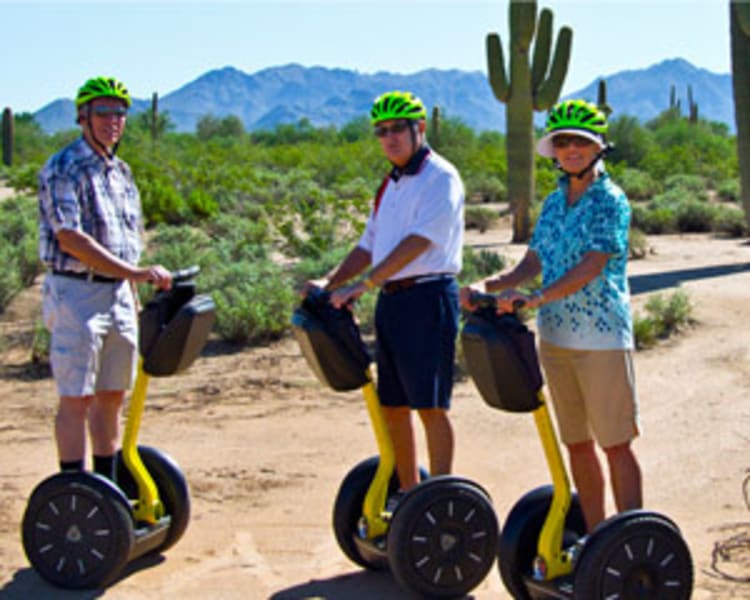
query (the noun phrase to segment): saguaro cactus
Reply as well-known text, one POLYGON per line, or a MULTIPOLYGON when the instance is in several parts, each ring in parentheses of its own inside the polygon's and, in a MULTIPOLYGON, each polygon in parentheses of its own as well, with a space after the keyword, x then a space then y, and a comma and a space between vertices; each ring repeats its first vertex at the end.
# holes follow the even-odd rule
POLYGON ((598 83, 598 90, 597 105, 600 111, 608 117, 614 111, 611 107, 607 102, 607 97, 606 82, 604 79, 600 79, 598 83))
POLYGON ((2 155, 3 163, 8 167, 12 166, 13 158, 14 126, 14 120, 11 108, 7 107, 3 110, 2 121, 2 155))
POLYGON ((696 124, 698 121, 698 105, 693 99, 692 86, 688 84, 687 90, 688 112, 688 119, 691 124, 696 124))
POLYGON ((429 137, 430 143, 435 149, 438 149, 440 142, 440 132, 441 120, 440 109, 437 105, 433 107, 431 119, 430 124, 430 133, 429 137))
POLYGON ((151 111, 151 121, 150 125, 151 129, 151 135, 153 140, 156 140, 159 134, 158 107, 158 93, 154 91, 152 96, 151 111))
POLYGON ((742 0, 730 0, 730 20, 733 92, 734 96, 738 159, 740 173, 741 195, 746 220, 750 226, 750 4, 742 0))
POLYGON ((534 194, 534 141, 533 112, 550 109, 558 99, 567 71, 572 40, 572 30, 568 27, 561 27, 555 47, 553 60, 550 68, 550 52, 552 37, 552 12, 548 9, 542 9, 537 25, 537 4, 535 0, 510 0, 509 9, 510 24, 509 61, 509 79, 506 74, 503 52, 498 34, 490 32, 486 39, 489 81, 496 98, 507 105, 506 116, 506 142, 508 166, 508 180, 507 187, 513 213, 513 242, 526 242, 530 235, 529 207, 534 194), (530 48, 536 32, 536 37, 531 64, 529 64, 530 48))

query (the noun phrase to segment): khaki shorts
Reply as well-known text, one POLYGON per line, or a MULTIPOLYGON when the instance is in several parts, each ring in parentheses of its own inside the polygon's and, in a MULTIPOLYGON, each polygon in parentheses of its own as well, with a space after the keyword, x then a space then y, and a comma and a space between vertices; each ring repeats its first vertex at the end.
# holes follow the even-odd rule
POLYGON ((541 341, 540 343, 540 356, 556 415, 561 440, 567 445, 579 443, 594 439, 604 449, 630 441, 639 434, 639 418, 631 350, 579 350, 563 348, 541 341))
POLYGON ((92 395, 97 391, 120 391, 129 389, 132 385, 137 359, 137 326, 135 302, 129 282, 113 283, 101 283, 75 279, 48 274, 45 278, 42 291, 43 301, 42 309, 44 322, 51 335, 50 346, 50 361, 59 396, 79 397, 92 395))

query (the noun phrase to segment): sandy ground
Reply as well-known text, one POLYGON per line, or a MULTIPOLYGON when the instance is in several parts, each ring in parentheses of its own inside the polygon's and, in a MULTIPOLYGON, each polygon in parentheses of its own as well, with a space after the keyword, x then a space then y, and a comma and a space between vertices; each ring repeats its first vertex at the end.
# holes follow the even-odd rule
MULTIPOLYGON (((57 469, 51 429, 56 400, 52 380, 36 373, 29 363, 28 342, 31 324, 38 310, 38 289, 31 288, 1 317, 0 422, 0 597, 10 599, 70 598, 155 599, 242 598, 364 600, 410 597, 398 589, 388 574, 362 572, 339 551, 330 528, 332 505, 339 483, 354 464, 375 453, 375 443, 359 392, 335 393, 317 383, 291 337, 268 347, 226 353, 209 349, 184 375, 152 381, 140 441, 166 451, 180 463, 190 484, 194 515, 183 539, 165 555, 137 561, 107 590, 65 593, 44 583, 28 565, 20 543, 19 524, 32 487, 57 469)), ((695 560, 695 600, 750 598, 750 515, 742 487, 750 471, 750 246, 742 242, 695 235, 651 238, 652 255, 630 264, 637 311, 651 293, 668 293, 680 282, 695 306, 695 325, 674 339, 636 355, 637 380, 642 407, 643 436, 635 443, 644 471, 647 508, 667 514, 680 525, 695 560)), ((528 490, 549 481, 531 417, 494 411, 483 404, 470 380, 456 385, 454 416, 457 439, 456 472, 482 484, 489 491, 501 523, 515 501, 528 490)), ((508 244, 508 231, 504 229, 469 236, 470 243, 516 257, 524 248, 508 244)), ((476 599, 508 598, 495 567, 472 595, 476 599)))

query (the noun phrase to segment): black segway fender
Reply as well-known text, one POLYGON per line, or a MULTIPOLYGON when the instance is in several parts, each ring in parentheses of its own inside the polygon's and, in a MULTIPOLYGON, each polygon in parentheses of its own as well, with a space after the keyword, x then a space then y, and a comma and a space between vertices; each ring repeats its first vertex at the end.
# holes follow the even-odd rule
POLYGON ((56 586, 73 589, 103 588, 114 579, 125 565, 134 542, 133 523, 127 499, 120 489, 107 479, 97 474, 82 472, 63 472, 45 479, 32 492, 22 520, 22 542, 28 560, 42 577, 56 586))
POLYGON ((491 568, 496 556, 499 531, 498 521, 489 496, 485 490, 470 480, 452 476, 439 476, 426 481, 411 490, 399 503, 393 515, 387 538, 388 560, 392 574, 402 587, 431 598, 445 598, 462 597, 481 583, 491 568))

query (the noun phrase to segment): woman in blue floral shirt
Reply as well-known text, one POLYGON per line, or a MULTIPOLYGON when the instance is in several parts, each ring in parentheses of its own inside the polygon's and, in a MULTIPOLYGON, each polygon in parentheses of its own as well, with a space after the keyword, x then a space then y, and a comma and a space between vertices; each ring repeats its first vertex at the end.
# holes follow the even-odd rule
POLYGON ((471 310, 471 291, 499 292, 498 311, 511 311, 515 301, 522 300, 528 308, 538 307, 540 355, 557 418, 560 436, 569 453, 571 470, 589 531, 605 518, 605 475, 596 452, 597 443, 605 453, 615 504, 619 511, 642 507, 641 469, 630 445, 639 432, 632 354, 634 344, 629 290, 626 273, 630 209, 626 196, 604 170, 602 159, 608 149, 606 117, 594 105, 581 100, 568 100, 556 105, 549 114, 544 135, 536 148, 541 155, 552 158, 563 172, 558 188, 546 198, 526 255, 512 270, 461 289, 461 305, 471 310), (541 273, 542 289, 530 294, 516 288, 541 273))

